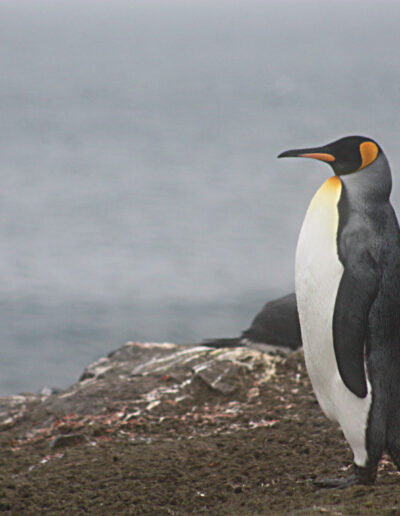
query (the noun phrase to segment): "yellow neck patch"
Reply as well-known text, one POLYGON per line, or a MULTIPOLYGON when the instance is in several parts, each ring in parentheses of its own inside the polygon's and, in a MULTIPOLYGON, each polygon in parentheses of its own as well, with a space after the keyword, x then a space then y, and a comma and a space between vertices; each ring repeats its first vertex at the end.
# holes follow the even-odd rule
POLYGON ((318 190, 314 196, 309 206, 308 210, 311 211, 317 210, 330 211, 333 207, 336 211, 336 207, 340 197, 342 186, 341 179, 337 176, 332 176, 324 182, 322 186, 318 190))
POLYGON ((361 170, 369 165, 374 162, 378 155, 379 150, 377 146, 374 142, 369 141, 361 143, 359 148, 362 160, 362 163, 358 170, 361 170))

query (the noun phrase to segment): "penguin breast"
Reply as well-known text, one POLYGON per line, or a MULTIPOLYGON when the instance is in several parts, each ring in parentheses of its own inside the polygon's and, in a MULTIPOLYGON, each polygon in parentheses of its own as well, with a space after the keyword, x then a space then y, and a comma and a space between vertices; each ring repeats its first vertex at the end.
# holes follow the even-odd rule
POLYGON ((299 237, 296 253, 296 266, 295 271, 296 293, 306 365, 313 387, 322 409, 330 419, 337 420, 335 404, 334 384, 341 381, 337 366, 333 343, 333 316, 338 289, 343 273, 343 266, 339 259, 337 245, 337 235, 339 223, 338 206, 342 187, 340 179, 335 176, 326 181, 317 192, 313 198, 307 211, 299 237))

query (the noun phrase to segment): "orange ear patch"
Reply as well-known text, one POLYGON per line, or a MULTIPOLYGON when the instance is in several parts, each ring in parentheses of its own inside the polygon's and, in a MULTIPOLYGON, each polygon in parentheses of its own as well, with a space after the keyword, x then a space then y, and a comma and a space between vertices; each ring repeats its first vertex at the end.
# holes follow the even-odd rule
POLYGON ((303 157, 316 159, 327 162, 331 162, 335 161, 335 157, 332 155, 328 153, 304 153, 306 154, 301 154, 298 156, 303 157))
POLYGON ((361 170, 369 165, 374 162, 378 155, 379 150, 377 146, 374 142, 368 141, 360 144, 360 147, 359 147, 362 160, 362 163, 358 170, 361 170))

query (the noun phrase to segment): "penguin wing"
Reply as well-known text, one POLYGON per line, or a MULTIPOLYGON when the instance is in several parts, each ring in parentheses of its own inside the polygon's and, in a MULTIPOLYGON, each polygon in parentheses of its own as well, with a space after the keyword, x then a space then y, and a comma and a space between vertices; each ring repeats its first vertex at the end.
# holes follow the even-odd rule
POLYGON ((339 372, 344 383, 357 397, 364 398, 367 394, 367 386, 365 370, 364 348, 367 331, 369 310, 377 295, 380 279, 379 267, 367 248, 359 243, 353 248, 346 246, 346 258, 342 261, 345 268, 340 282, 336 299, 333 321, 333 337, 335 354, 339 372))

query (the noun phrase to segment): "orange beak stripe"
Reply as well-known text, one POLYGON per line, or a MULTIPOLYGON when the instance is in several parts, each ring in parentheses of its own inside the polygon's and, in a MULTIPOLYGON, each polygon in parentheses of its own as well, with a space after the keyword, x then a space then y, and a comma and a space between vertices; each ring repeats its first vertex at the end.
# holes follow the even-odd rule
POLYGON ((335 161, 335 157, 332 155, 328 153, 307 153, 305 154, 301 154, 300 157, 312 158, 315 159, 327 162, 331 162, 335 161))

